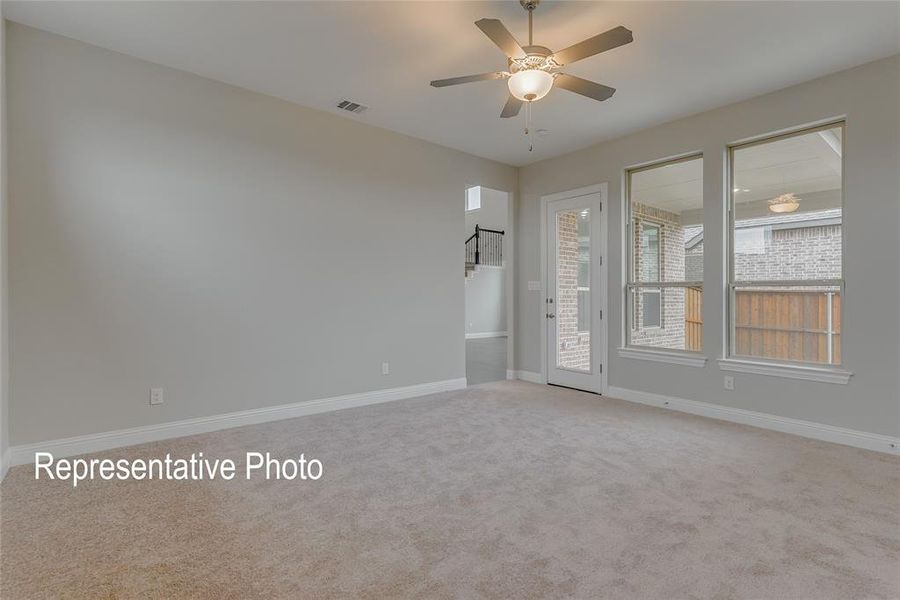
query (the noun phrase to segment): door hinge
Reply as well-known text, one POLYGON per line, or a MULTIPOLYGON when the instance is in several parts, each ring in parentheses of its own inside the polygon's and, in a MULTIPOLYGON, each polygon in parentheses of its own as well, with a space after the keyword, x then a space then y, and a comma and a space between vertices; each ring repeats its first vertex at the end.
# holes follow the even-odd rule
POLYGON ((601 363, 599 366, 599 373, 602 373, 603 371, 603 366, 601 363))
POLYGON ((599 313, 599 319, 602 320, 603 316, 603 311, 602 310, 598 311, 599 313))
POLYGON ((598 262, 601 267, 603 263, 603 258, 601 255, 598 259, 598 262))

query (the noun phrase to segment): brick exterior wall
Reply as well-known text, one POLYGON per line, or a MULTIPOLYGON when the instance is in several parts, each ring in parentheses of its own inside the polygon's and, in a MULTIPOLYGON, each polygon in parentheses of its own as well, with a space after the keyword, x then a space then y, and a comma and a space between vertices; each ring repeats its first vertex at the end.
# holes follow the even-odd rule
POLYGON ((703 281, 703 243, 701 242, 685 253, 685 273, 686 281, 703 281))
MULTIPOLYGON (((645 258, 642 254, 641 241, 644 228, 649 224, 659 226, 660 236, 660 281, 685 281, 685 241, 684 232, 679 215, 639 203, 632 203, 633 251, 636 275, 641 273, 645 258)), ((660 327, 644 327, 643 297, 639 292, 633 302, 634 306, 631 339, 632 345, 679 349, 684 349, 685 344, 684 301, 684 290, 675 288, 661 289, 660 307, 662 312, 660 327)))
MULTIPOLYGON (((703 281, 703 259, 704 245, 702 239, 690 248, 685 248, 685 281, 703 281)), ((702 235, 703 230, 702 226, 693 226, 689 228, 685 228, 685 243, 687 244, 698 235, 702 235)))
POLYGON ((752 253, 741 253, 740 245, 736 248, 735 259, 735 280, 836 279, 841 277, 841 252, 842 242, 840 225, 821 226, 771 230, 766 228, 762 228, 765 243, 764 252, 752 253))
MULTIPOLYGON (((735 254, 735 280, 836 279, 841 277, 841 260, 842 236, 840 224, 765 231, 765 227, 761 227, 764 245, 755 252, 749 252, 739 246, 735 254)), ((687 280, 702 280, 703 241, 685 252, 687 280)))
POLYGON ((578 332, 578 272, 579 254, 578 225, 578 211, 557 213, 557 240, 558 246, 557 269, 556 318, 558 351, 557 364, 562 368, 588 371, 590 367, 590 332, 578 332))

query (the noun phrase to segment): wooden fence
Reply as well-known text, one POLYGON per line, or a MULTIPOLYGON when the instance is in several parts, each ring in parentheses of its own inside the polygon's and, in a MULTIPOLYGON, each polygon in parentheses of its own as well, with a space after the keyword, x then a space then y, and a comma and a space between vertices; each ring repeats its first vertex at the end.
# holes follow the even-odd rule
POLYGON ((735 295, 735 355, 832 364, 841 364, 841 299, 840 292, 760 290, 738 290, 735 295))
MULTIPOLYGON (((735 355, 832 364, 841 364, 841 297, 839 292, 762 290, 738 290, 735 295, 735 355), (830 301, 831 325, 829 330, 829 303, 830 301)), ((685 350, 702 351, 702 288, 687 288, 685 295, 685 350)))
POLYGON ((702 300, 703 294, 701 288, 687 288, 685 291, 685 349, 691 351, 702 351, 702 346, 703 323, 702 318, 702 300))

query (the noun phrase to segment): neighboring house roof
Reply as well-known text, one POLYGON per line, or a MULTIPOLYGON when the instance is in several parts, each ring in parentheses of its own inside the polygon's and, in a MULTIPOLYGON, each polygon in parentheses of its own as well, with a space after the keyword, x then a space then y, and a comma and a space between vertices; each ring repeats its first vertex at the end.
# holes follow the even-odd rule
POLYGON ((698 243, 702 242, 703 236, 703 227, 701 226, 684 227, 685 249, 693 249, 698 243))
MULTIPOLYGON (((761 227, 770 227, 774 230, 794 229, 840 225, 842 217, 842 209, 830 209, 826 210, 806 212, 775 216, 744 219, 736 223, 736 229, 745 229, 761 227)), ((690 250, 703 241, 703 229, 699 226, 684 227, 685 241, 685 248, 690 250)))

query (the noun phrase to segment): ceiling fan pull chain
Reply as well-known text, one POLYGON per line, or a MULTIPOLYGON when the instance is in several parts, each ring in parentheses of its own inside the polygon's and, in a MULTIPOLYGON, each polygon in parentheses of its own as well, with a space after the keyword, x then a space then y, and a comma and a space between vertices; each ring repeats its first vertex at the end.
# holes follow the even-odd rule
POLYGON ((526 138, 529 143, 529 152, 533 152, 533 137, 531 134, 531 108, 532 102, 526 102, 526 121, 525 132, 526 138))

